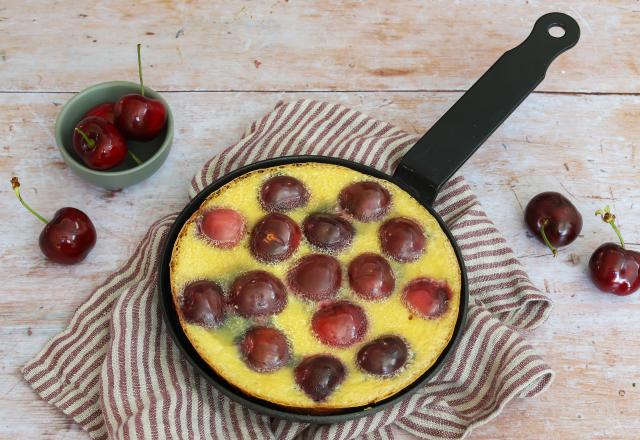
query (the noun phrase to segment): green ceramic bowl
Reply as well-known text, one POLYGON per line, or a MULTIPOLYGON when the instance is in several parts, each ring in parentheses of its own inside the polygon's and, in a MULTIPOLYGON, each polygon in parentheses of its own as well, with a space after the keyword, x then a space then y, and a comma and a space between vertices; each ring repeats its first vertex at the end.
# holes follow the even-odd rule
POLYGON ((168 104, 157 92, 145 87, 145 96, 161 100, 167 110, 167 123, 163 132, 151 141, 140 142, 127 139, 128 148, 143 162, 139 166, 129 155, 122 163, 112 169, 101 171, 88 168, 74 151, 72 144, 72 139, 75 126, 90 109, 99 104, 111 102, 115 102, 124 95, 132 93, 139 93, 140 88, 139 84, 125 81, 114 81, 97 84, 82 91, 69 100, 65 105, 57 118, 55 126, 55 135, 57 144, 64 160, 74 173, 91 183, 105 188, 115 190, 124 188, 137 183, 149 177, 156 172, 167 158, 173 140, 174 124, 172 113, 168 104))

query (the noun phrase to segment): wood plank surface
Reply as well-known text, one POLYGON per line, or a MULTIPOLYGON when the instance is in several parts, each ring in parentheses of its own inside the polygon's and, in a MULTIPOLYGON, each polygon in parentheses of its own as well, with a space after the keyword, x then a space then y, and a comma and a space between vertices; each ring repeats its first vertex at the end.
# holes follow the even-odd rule
POLYGON ((75 0, 56 2, 49 8, 40 0, 5 0, 0 6, 0 70, 3 80, 0 89, 16 91, 78 91, 97 82, 119 79, 136 80, 135 43, 143 41, 146 82, 158 90, 456 90, 468 88, 504 51, 518 45, 529 33, 537 17, 554 9, 569 13, 581 22, 582 34, 580 45, 552 65, 542 91, 640 93, 640 61, 637 55, 637 37, 640 32, 640 4, 636 1, 567 0, 550 3, 542 1, 398 1, 292 1, 226 2, 194 1, 90 2, 75 0))
MULTIPOLYGON (((0 439, 83 439, 88 437, 53 408, 41 401, 21 379, 19 368, 64 327, 75 309, 106 276, 124 262, 153 220, 185 205, 187 182, 203 161, 237 139, 248 123, 271 109, 277 101, 307 98, 340 102, 419 134, 425 131, 502 52, 523 40, 536 17, 550 8, 545 2, 387 2, 301 2, 219 3, 173 2, 129 4, 123 1, 86 3, 66 0, 46 9, 41 2, 6 0, 0 4, 0 183, 0 277, 3 281, 0 300, 0 439), (56 114, 72 93, 101 80, 136 79, 134 42, 145 41, 146 83, 164 92, 176 118, 176 139, 167 163, 151 179, 118 193, 85 185, 62 162, 52 133, 56 114), (41 225, 20 208, 7 181, 14 174, 21 176, 25 198, 47 216, 62 206, 79 206, 94 219, 99 237, 97 246, 83 264, 66 268, 45 261, 36 244, 41 225)), ((623 298, 598 293, 588 280, 586 266, 590 254, 600 242, 614 240, 614 234, 591 213, 596 209, 610 203, 631 248, 640 249, 640 140, 640 80, 637 51, 640 41, 640 5, 637 1, 557 2, 553 8, 571 13, 582 25, 580 45, 557 60, 537 93, 531 96, 462 169, 497 226, 506 236, 536 285, 547 292, 556 304, 550 320, 527 337, 558 373, 552 388, 537 398, 513 402, 492 422, 472 432, 470 439, 637 439, 640 428, 640 353, 639 334, 640 295, 623 298), (554 260, 523 228, 522 208, 533 194, 554 189, 568 195, 584 215, 583 236, 554 260)))

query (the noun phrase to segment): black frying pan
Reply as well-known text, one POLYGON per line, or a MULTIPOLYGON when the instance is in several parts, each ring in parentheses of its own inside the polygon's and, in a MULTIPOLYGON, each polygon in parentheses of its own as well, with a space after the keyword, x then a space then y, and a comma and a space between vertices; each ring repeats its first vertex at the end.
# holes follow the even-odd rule
POLYGON ((167 238, 161 263, 159 282, 161 303, 168 326, 177 344, 188 359, 214 387, 233 400, 255 411, 271 416, 300 422, 319 423, 331 423, 340 422, 372 414, 406 397, 433 377, 458 342, 465 322, 469 291, 465 266, 458 246, 447 226, 431 207, 440 188, 534 89, 543 79, 550 63, 560 54, 574 46, 578 41, 580 33, 579 27, 575 20, 563 13, 549 13, 538 19, 531 33, 523 43, 503 55, 447 112, 407 153, 392 176, 362 164, 338 158, 317 156, 288 156, 261 161, 238 169, 213 182, 188 203, 176 220, 167 238), (183 225, 211 193, 227 183, 244 174, 258 169, 301 162, 319 162, 341 165, 372 176, 392 182, 417 199, 437 220, 453 246, 462 272, 462 285, 459 314, 452 339, 434 365, 413 383, 396 394, 372 405, 342 410, 337 413, 317 415, 296 412, 244 394, 215 373, 200 357, 182 331, 172 297, 169 268, 173 247, 183 225), (550 34, 551 27, 560 27, 565 31, 563 36, 555 37, 550 34))

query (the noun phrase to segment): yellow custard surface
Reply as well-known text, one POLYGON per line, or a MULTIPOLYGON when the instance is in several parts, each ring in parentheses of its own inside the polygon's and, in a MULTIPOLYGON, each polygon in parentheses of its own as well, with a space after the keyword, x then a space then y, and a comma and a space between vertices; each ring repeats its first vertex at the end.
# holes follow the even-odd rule
POLYGON ((308 205, 285 213, 300 225, 308 214, 318 212, 337 212, 339 192, 349 184, 360 181, 376 181, 391 193, 392 202, 389 212, 382 221, 365 223, 350 219, 356 231, 351 246, 334 255, 342 265, 343 280, 337 299, 346 299, 363 307, 368 317, 368 330, 362 342, 346 348, 337 348, 324 345, 311 333, 311 319, 319 304, 307 301, 289 291, 287 305, 281 313, 269 318, 269 324, 283 331, 291 344, 292 362, 279 370, 267 373, 254 371, 246 365, 242 358, 236 342, 252 324, 251 320, 230 315, 219 329, 210 330, 181 320, 181 325, 187 337, 202 358, 221 376, 246 394, 291 408, 336 409, 369 405, 393 395, 412 383, 434 364, 452 337, 459 311, 461 284, 461 273, 453 247, 435 218, 410 195, 392 183, 337 165, 311 162, 286 165, 253 171, 228 183, 210 195, 184 225, 174 246, 171 263, 171 283, 175 306, 179 310, 179 296, 186 285, 193 281, 206 279, 215 281, 222 286, 226 294, 233 280, 242 273, 252 270, 265 270, 275 275, 286 285, 287 272, 301 256, 313 253, 322 253, 303 238, 296 252, 287 260, 277 263, 262 263, 253 257, 249 249, 250 231, 267 212, 261 206, 258 196, 262 183, 275 175, 293 176, 305 184, 310 194, 308 205), (409 217, 423 227, 427 240, 426 252, 416 261, 403 264, 385 256, 395 274, 395 290, 389 298, 375 302, 362 299, 350 290, 347 275, 347 264, 361 253, 372 252, 382 255, 377 230, 384 221, 394 217, 409 217), (340 359, 347 370, 346 378, 326 400, 316 403, 298 387, 294 379, 294 368, 304 356, 328 352, 340 359), (390 334, 402 337, 409 345, 409 358, 404 368, 391 378, 380 378, 359 370, 355 362, 357 352, 363 345, 377 337, 390 334), (235 209, 246 218, 247 229, 240 244, 231 249, 216 248, 199 236, 196 221, 205 210, 221 207, 235 209), (425 319, 411 313, 401 300, 403 289, 410 281, 421 276, 446 282, 453 293, 447 311, 436 319, 425 319))

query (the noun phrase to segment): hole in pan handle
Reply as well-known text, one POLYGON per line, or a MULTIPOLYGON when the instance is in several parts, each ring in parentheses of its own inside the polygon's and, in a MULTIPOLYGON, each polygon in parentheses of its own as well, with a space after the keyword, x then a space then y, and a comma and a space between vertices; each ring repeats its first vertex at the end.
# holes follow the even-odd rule
POLYGON ((556 57, 576 44, 579 40, 580 30, 576 21, 568 15, 556 12, 544 15, 538 19, 527 39, 518 46, 506 52, 489 69, 430 129, 406 154, 393 175, 414 189, 414 195, 426 204, 432 204, 441 186, 453 175, 535 88, 544 79, 547 68, 556 57), (550 29, 558 27, 564 29, 564 35, 553 36, 550 29))

